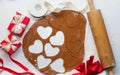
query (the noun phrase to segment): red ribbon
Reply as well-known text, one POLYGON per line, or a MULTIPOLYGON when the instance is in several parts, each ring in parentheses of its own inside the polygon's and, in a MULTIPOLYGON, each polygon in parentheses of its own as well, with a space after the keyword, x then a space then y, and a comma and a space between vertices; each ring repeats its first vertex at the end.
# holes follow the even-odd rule
POLYGON ((23 69, 25 70, 25 72, 21 72, 21 73, 15 71, 9 68, 5 67, 4 68, 4 63, 2 59, 0 57, 0 63, 3 65, 0 66, 0 70, 1 69, 10 73, 14 75, 35 75, 35 74, 29 71, 29 69, 17 61, 15 60, 9 55, 10 59, 19 66, 23 69))
POLYGON ((89 60, 86 61, 86 64, 84 63, 81 64, 75 69, 80 72, 79 73, 71 74, 74 75, 95 75, 101 73, 103 70, 103 68, 99 61, 97 61, 93 63, 94 56, 91 56, 89 60))

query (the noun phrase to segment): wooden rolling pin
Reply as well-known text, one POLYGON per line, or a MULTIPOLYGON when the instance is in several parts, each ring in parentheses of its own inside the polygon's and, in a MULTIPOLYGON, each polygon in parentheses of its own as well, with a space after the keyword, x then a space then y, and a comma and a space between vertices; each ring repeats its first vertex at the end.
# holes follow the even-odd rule
POLYGON ((93 3, 93 0, 88 0, 89 5, 90 7, 90 11, 87 13, 89 22, 92 32, 96 46, 100 60, 105 70, 106 69, 107 69, 109 74, 109 75, 113 75, 112 68, 113 67, 115 66, 115 62, 114 57, 112 52, 112 48, 111 48, 109 40, 105 26, 105 23, 104 23, 102 15, 100 10, 99 9, 97 10, 96 11, 93 3))

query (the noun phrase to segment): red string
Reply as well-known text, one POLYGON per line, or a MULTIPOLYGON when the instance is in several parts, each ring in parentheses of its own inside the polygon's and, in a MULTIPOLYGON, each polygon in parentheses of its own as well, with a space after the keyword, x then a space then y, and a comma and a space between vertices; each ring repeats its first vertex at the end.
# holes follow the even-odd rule
POLYGON ((12 58, 11 55, 9 55, 10 59, 19 66, 26 71, 30 70, 19 62, 12 58))
POLYGON ((4 68, 4 63, 2 59, 0 57, 0 62, 2 65, 0 66, 0 70, 1 69, 10 73, 14 75, 27 75, 25 74, 30 75, 36 75, 33 73, 28 71, 28 68, 27 68, 23 65, 22 64, 15 60, 10 56, 10 59, 19 66, 27 72, 22 72, 20 73, 15 71, 9 68, 5 67, 4 68))

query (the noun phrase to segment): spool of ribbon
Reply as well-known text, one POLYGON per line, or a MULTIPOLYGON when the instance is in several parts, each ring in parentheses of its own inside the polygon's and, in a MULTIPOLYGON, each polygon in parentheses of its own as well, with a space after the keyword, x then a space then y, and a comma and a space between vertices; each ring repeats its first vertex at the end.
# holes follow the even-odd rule
POLYGON ((94 56, 91 56, 89 60, 86 61, 86 63, 83 63, 79 65, 76 69, 76 70, 80 72, 79 73, 75 73, 71 75, 95 75, 100 73, 103 72, 103 68, 99 61, 93 62, 94 56))

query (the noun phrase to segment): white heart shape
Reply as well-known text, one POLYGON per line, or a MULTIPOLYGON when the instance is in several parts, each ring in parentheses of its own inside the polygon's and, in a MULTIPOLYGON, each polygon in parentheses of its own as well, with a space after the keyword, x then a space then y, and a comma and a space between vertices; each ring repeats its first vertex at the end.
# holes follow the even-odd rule
POLYGON ((60 72, 61 73, 65 71, 65 69, 63 65, 64 62, 62 58, 60 58, 56 60, 50 65, 51 68, 57 72, 60 72))
POLYGON ((50 36, 52 32, 52 28, 49 26, 46 27, 40 26, 37 28, 37 32, 42 39, 46 39, 50 36))
POLYGON ((60 50, 58 49, 60 48, 56 47, 53 48, 50 43, 46 43, 45 46, 45 52, 47 56, 54 56, 58 54, 60 50))
POLYGON ((35 40, 34 44, 29 46, 29 52, 33 53, 37 53, 35 54, 40 53, 43 51, 43 45, 41 41, 42 40, 35 40))
POLYGON ((57 46, 65 44, 64 43, 64 33, 62 31, 58 31, 54 37, 53 35, 50 39, 50 43, 53 45, 57 45, 57 46))
POLYGON ((46 67, 51 63, 51 59, 47 58, 48 59, 44 58, 44 56, 43 55, 39 55, 37 58, 37 60, 38 68, 41 69, 46 67))

